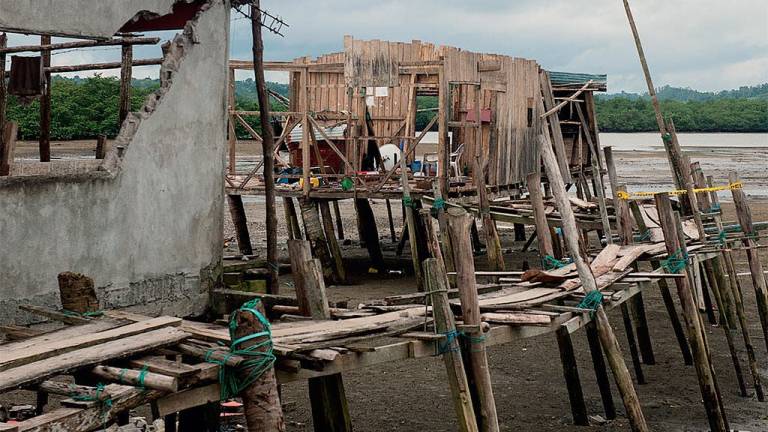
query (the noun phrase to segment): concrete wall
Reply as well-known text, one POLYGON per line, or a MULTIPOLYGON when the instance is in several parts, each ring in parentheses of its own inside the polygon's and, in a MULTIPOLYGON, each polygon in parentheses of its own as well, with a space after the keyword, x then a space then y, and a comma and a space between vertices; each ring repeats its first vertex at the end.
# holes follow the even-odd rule
MULTIPOLYGON (((21 303, 59 307, 57 274, 64 271, 81 272, 94 278, 102 306, 108 308, 139 305, 142 312, 185 315, 203 312, 208 303, 208 290, 219 276, 223 241, 223 179, 226 123, 226 94, 229 22, 229 3, 224 0, 211 0, 210 4, 166 49, 166 60, 161 69, 162 87, 155 95, 149 97, 143 111, 129 115, 102 166, 96 171, 72 174, 56 174, 0 178, 0 323, 24 322, 33 318, 16 309, 21 303), (123 147, 122 156, 118 156, 118 147, 123 147)), ((5 18, 8 7, 39 10, 35 2, 1 2, 0 15, 5 18)), ((94 21, 104 19, 87 8, 79 8, 80 13, 94 21)), ((93 4, 127 5, 135 2, 92 0, 93 4)), ((19 25, 32 27, 34 23, 20 21, 19 25)))

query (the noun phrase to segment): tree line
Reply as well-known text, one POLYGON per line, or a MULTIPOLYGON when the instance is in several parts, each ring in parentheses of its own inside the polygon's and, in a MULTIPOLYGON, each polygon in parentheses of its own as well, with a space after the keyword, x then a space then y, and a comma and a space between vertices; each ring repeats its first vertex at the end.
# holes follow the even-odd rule
MULTIPOLYGON (((666 87, 659 90, 663 113, 674 120, 678 131, 697 132, 768 132, 768 84, 715 93, 704 93, 689 89, 666 87)), ((56 76, 52 81, 52 106, 51 139, 58 140, 92 139, 101 133, 113 138, 119 130, 118 118, 119 80, 114 77, 65 78, 56 76)), ((652 105, 647 95, 620 93, 611 95, 598 95, 595 100, 600 130, 608 132, 640 132, 657 130, 652 105)), ((19 123, 19 139, 34 140, 39 136, 39 100, 26 104, 10 95, 7 106, 7 119, 19 123)), ((258 110, 253 81, 236 81, 236 109, 252 111, 258 110)), ((133 80, 131 103, 131 110, 140 110, 147 95, 159 87, 158 79, 133 80)), ((424 128, 436 113, 437 98, 433 96, 420 96, 417 101, 418 112, 416 119, 417 130, 424 128)), ((286 84, 267 83, 272 90, 287 97, 290 90, 286 84)), ((287 107, 273 100, 271 109, 275 111, 286 111, 287 107)), ((258 119, 252 116, 245 118, 256 130, 260 131, 258 119)), ((248 138, 247 133, 239 124, 236 129, 239 137, 248 138)))

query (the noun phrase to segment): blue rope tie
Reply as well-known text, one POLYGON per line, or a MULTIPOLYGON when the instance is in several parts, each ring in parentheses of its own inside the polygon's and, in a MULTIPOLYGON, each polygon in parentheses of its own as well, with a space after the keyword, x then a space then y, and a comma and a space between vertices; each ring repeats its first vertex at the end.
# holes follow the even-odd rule
POLYGON ((646 229, 643 233, 638 236, 638 241, 642 241, 649 240, 651 237, 651 233, 650 229, 646 229))
POLYGON ((687 254, 682 251, 682 249, 678 249, 671 255, 667 259, 661 260, 661 266, 669 273, 678 273, 682 270, 687 266, 687 262, 689 258, 687 254))
POLYGON ((438 351, 437 355, 441 355, 447 353, 460 351, 460 347, 458 343, 458 338, 460 335, 460 333, 454 329, 447 332, 441 334, 445 337, 445 341, 438 344, 438 351))

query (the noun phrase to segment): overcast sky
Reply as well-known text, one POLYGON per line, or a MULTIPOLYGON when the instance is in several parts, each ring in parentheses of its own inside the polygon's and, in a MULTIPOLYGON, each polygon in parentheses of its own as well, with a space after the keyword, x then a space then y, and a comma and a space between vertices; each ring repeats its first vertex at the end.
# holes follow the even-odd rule
MULTIPOLYGON (((551 70, 608 74, 609 91, 645 91, 645 85, 621 0, 592 0, 588 1, 560 0, 376 0, 262 0, 262 8, 283 17, 290 27, 284 30, 285 38, 265 33, 266 60, 287 60, 306 55, 314 55, 343 50, 343 35, 348 34, 360 39, 380 39, 406 42, 415 39, 454 46, 474 51, 497 53, 535 59, 544 67, 551 70)), ((632 7, 656 86, 671 85, 710 91, 768 82, 768 0, 632 0, 632 7)), ((250 55, 250 28, 247 20, 241 19, 233 11, 231 53, 232 58, 247 59, 250 55)), ((118 60, 119 48, 64 53, 54 57, 54 64, 118 60)), ((136 56, 159 57, 159 48, 141 47, 136 56)), ((155 68, 137 68, 134 76, 156 75, 155 68)), ((21 43, 18 36, 11 43, 21 43)))

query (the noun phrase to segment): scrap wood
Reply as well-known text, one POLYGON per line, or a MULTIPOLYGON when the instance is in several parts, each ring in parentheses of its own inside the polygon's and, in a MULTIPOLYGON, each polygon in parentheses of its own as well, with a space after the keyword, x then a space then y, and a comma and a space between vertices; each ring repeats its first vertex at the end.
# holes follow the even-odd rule
POLYGON ((19 366, 0 372, 0 391, 14 389, 42 382, 53 376, 62 374, 109 360, 127 357, 139 353, 174 344, 189 337, 191 335, 175 327, 162 328, 93 346, 79 349, 24 365, 19 366))
POLYGON ((652 254, 660 252, 660 249, 665 247, 663 243, 657 243, 653 244, 631 245, 622 247, 621 257, 611 269, 616 272, 621 272, 625 270, 641 256, 647 254, 652 254))
POLYGON ((143 333, 160 328, 181 325, 181 319, 166 316, 122 326, 99 332, 83 334, 65 338, 56 336, 58 332, 54 332, 38 339, 49 338, 49 342, 35 344, 24 349, 16 349, 11 352, 6 352, 5 347, 0 347, 0 372, 20 365, 29 363, 79 349, 143 333))
POLYGON ((576 197, 570 197, 569 195, 569 200, 572 205, 574 205, 579 208, 589 210, 598 208, 598 204, 594 203, 580 199, 576 197))
POLYGON ((548 315, 527 313, 514 313, 510 312, 506 313, 499 313, 487 312, 480 315, 483 321, 491 323, 514 325, 548 325, 552 322, 552 317, 548 315))
MULTIPOLYGON (((616 244, 608 244, 589 265, 595 278, 608 272, 615 264, 618 260, 618 254, 621 247, 616 244)), ((579 287, 583 284, 579 278, 574 278, 567 281, 560 285, 560 288, 566 291, 570 291, 579 287)))
POLYGON ((6 357, 12 353, 19 351, 24 351, 42 345, 61 340, 66 340, 81 335, 99 332, 124 325, 120 321, 102 318, 88 324, 73 326, 69 326, 36 335, 6 344, 0 345, 0 362, 5 361, 6 357))
POLYGON ((48 307, 29 305, 20 305, 19 308, 20 309, 35 315, 73 325, 85 324, 92 321, 90 318, 74 314, 68 314, 48 307))

